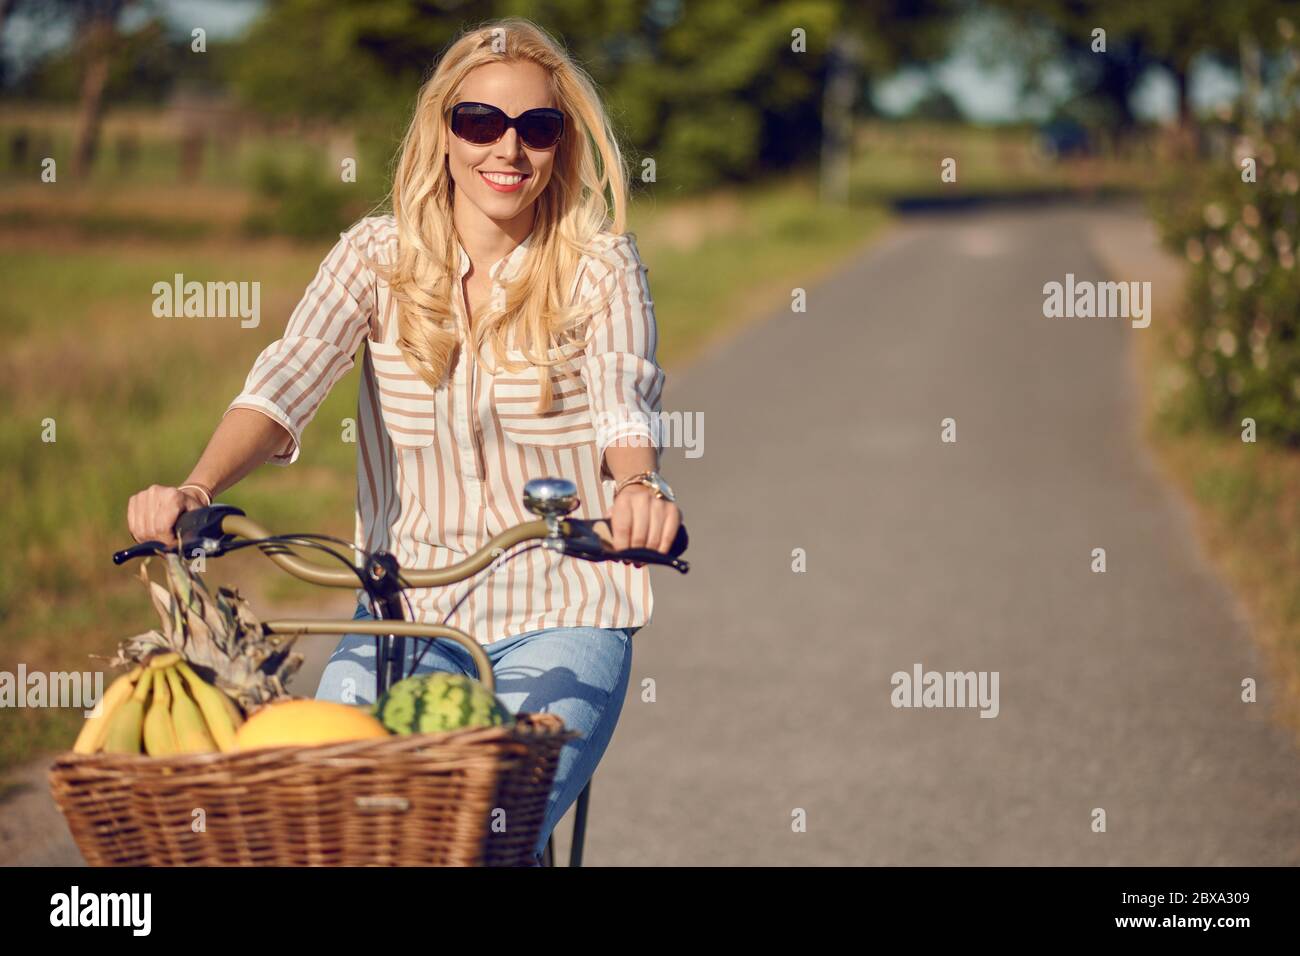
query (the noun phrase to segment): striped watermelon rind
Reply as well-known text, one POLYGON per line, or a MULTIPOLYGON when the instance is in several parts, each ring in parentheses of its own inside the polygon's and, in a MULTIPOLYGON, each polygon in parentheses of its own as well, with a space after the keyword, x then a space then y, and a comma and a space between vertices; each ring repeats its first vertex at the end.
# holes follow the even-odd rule
POLYGON ((392 732, 397 734, 434 733, 477 727, 501 726, 513 721, 513 716, 494 694, 478 681, 463 675, 438 673, 409 677, 397 683, 382 695, 373 708, 374 715, 392 732))

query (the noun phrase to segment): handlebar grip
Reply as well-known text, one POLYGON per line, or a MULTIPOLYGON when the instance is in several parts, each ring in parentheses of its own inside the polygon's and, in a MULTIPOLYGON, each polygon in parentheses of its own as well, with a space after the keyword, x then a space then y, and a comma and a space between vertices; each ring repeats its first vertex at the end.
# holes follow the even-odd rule
POLYGON ((610 560, 629 560, 642 563, 672 564, 676 556, 651 549, 643 548, 633 548, 620 551, 609 552, 610 560))
POLYGON ((611 547, 613 542, 612 533, 607 519, 598 519, 589 523, 593 531, 601 541, 610 556, 619 559, 629 559, 644 560, 636 555, 654 555, 661 559, 678 557, 688 548, 689 538, 685 525, 680 525, 668 552, 664 553, 651 549, 643 548, 616 550, 611 547))
POLYGON ((636 562, 666 565, 686 574, 690 565, 679 557, 687 549, 689 538, 685 525, 680 526, 668 553, 646 548, 636 548, 616 550, 611 547, 613 539, 606 519, 585 520, 579 519, 567 519, 569 533, 563 538, 562 549, 564 553, 591 561, 631 560, 636 562))
POLYGON ((233 536, 223 530, 222 523, 226 517, 233 515, 244 516, 246 512, 234 506, 218 504, 192 509, 180 515, 175 524, 174 532, 178 540, 185 545, 206 543, 213 549, 222 549, 233 540, 233 536))

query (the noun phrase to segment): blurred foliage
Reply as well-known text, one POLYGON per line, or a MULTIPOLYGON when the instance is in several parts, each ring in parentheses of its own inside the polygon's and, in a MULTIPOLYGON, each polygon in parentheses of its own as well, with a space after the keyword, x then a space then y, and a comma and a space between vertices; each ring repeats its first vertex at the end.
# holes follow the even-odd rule
POLYGON ((1185 256, 1190 266, 1186 326, 1180 329, 1174 346, 1186 367, 1177 402, 1164 413, 1183 426, 1204 422, 1229 430, 1240 430, 1243 417, 1255 418, 1260 436, 1300 447, 1300 287, 1296 265, 1300 218, 1300 73, 1292 25, 1284 24, 1281 32, 1290 44, 1273 111, 1263 116, 1244 113, 1240 102, 1206 127, 1207 138, 1219 144, 1219 155, 1207 164, 1183 166, 1154 200, 1154 208, 1166 245, 1185 256), (1257 182, 1244 182, 1242 161, 1255 160, 1257 182))
POLYGON ((290 165, 279 161, 268 155, 258 161, 253 176, 255 190, 266 201, 258 204, 245 220, 246 231, 251 235, 278 233, 304 239, 328 235, 348 227, 345 209, 350 195, 346 186, 328 180, 316 162, 308 161, 290 165))
POLYGON ((366 183, 344 182, 339 175, 328 174, 318 156, 307 154, 294 157, 264 150, 253 162, 250 175, 252 188, 260 200, 243 220, 243 229, 249 235, 281 234, 300 239, 313 239, 334 236, 371 210, 373 204, 370 200, 385 193, 373 173, 366 183))
POLYGON ((937 85, 932 84, 927 87, 926 91, 913 105, 908 113, 908 119, 928 122, 951 123, 960 123, 963 118, 962 111, 954 98, 948 91, 937 85))
MULTIPOLYGON (((232 53, 232 44, 209 40, 206 52, 200 56, 190 51, 190 37, 171 35, 159 20, 149 20, 137 28, 120 34, 111 62, 105 96, 116 104, 161 104, 179 87, 197 90, 218 90, 225 84, 224 73, 232 53)), ((6 91, 7 98, 23 101, 74 101, 78 97, 84 68, 80 51, 74 45, 45 57, 6 91)))
POLYGON ((655 158, 658 182, 674 193, 751 180, 763 171, 783 170, 816 157, 821 144, 821 99, 828 42, 839 31, 854 31, 864 42, 866 75, 881 75, 912 57, 941 53, 951 0, 916 0, 855 5, 830 0, 731 0, 726 4, 646 0, 611 5, 599 0, 529 3, 470 0, 464 3, 381 0, 361 6, 342 0, 281 0, 272 2, 246 38, 231 74, 237 91, 249 107, 275 115, 308 116, 360 124, 397 145, 420 83, 463 26, 514 13, 533 18, 558 38, 598 84, 634 171, 645 157, 655 158), (792 31, 806 30, 807 52, 792 50, 792 31))
POLYGON ((1150 67, 1160 67, 1174 80, 1182 114, 1189 110, 1188 79, 1193 58, 1206 54, 1231 67, 1239 62, 1241 36, 1252 35, 1268 49, 1277 17, 1294 7, 1294 0, 1234 0, 1228 3, 1206 3, 1202 0, 1148 0, 1139 4, 1128 0, 985 0, 984 6, 1007 14, 999 29, 991 30, 984 56, 986 63, 1005 62, 1009 52, 1024 63, 1022 95, 1045 89, 1048 70, 1064 69, 1074 85, 1076 99, 1088 101, 1071 108, 1072 115, 1088 114, 1096 124, 1125 130, 1137 125, 1130 98, 1150 67), (1105 29, 1105 55, 1093 51, 1093 30, 1105 29))

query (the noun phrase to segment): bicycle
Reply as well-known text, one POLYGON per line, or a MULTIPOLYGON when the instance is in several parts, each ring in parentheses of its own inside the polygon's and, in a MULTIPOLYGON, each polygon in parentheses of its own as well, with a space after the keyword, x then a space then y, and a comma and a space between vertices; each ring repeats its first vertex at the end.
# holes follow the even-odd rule
MULTIPOLYGON (((184 513, 175 525, 176 545, 169 547, 158 541, 144 541, 113 554, 115 564, 153 555, 176 553, 188 558, 220 556, 246 547, 256 547, 284 570, 305 581, 321 586, 365 589, 376 620, 326 620, 290 619, 261 622, 264 633, 296 636, 351 633, 375 635, 377 644, 376 669, 377 696, 415 670, 421 640, 453 639, 469 652, 480 680, 491 691, 496 683, 485 651, 469 634, 445 624, 423 624, 406 619, 403 591, 414 588, 441 587, 465 581, 490 567, 494 572, 506 560, 540 545, 566 556, 592 561, 628 560, 664 565, 687 574, 690 565, 679 557, 687 549, 688 535, 682 525, 668 554, 645 548, 615 550, 607 521, 566 518, 580 503, 574 483, 566 479, 538 478, 526 483, 523 500, 526 509, 540 518, 504 530, 475 553, 457 564, 434 570, 403 569, 388 551, 367 552, 348 542, 317 534, 273 535, 247 517, 240 508, 217 504, 184 513), (345 567, 329 568, 302 558, 293 548, 320 550, 339 560, 345 567), (356 564, 336 544, 358 553, 361 560, 356 564), (540 542, 509 556, 506 552, 530 541, 540 542), (408 664, 407 641, 413 639, 408 664)), ((590 780, 577 800, 569 866, 581 866, 591 787, 590 780)), ((555 866, 553 837, 545 848, 542 865, 555 866)))

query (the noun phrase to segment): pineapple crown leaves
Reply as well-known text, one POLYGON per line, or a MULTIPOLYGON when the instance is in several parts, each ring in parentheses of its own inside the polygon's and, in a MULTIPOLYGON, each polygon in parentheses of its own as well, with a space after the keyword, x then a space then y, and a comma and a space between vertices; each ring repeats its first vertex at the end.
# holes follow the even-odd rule
POLYGON ((146 558, 138 571, 162 623, 160 628, 123 640, 113 664, 130 664, 146 660, 152 653, 176 651, 203 677, 218 686, 247 709, 286 695, 285 683, 302 666, 302 655, 291 651, 295 638, 264 633, 260 621, 237 591, 220 587, 215 599, 205 584, 178 555, 166 554, 166 588, 151 579, 146 558))

